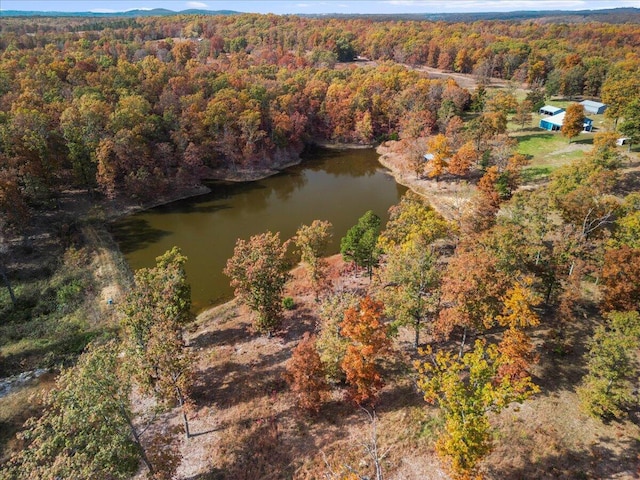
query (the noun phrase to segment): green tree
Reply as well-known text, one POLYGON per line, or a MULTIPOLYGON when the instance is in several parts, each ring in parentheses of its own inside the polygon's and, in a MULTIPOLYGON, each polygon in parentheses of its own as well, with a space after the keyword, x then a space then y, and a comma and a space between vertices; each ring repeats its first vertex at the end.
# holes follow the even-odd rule
POLYGON ((331 229, 332 225, 329 221, 314 220, 311 225, 303 225, 297 230, 294 241, 299 250, 302 262, 306 264, 317 299, 327 273, 327 262, 323 257, 326 255, 327 249, 332 237, 331 229))
MULTIPOLYGON (((129 398, 131 385, 126 375, 122 375, 119 364, 117 345, 112 342, 103 345, 90 345, 74 367, 62 371, 56 382, 56 387, 46 395, 44 414, 39 418, 33 418, 26 423, 26 430, 20 434, 26 446, 10 459, 0 471, 0 476, 7 479, 42 478, 62 478, 76 480, 91 478, 104 478, 123 479, 130 478, 137 468, 140 455, 144 455, 133 421, 129 398)), ((155 472, 144 456, 151 473, 155 472)))
POLYGON ((583 131, 585 118, 584 111, 584 107, 578 103, 572 103, 567 107, 561 131, 562 135, 569 138, 569 144, 572 139, 577 136, 583 131))
POLYGON ((620 124, 619 129, 622 133, 630 139, 629 144, 629 151, 631 151, 632 145, 640 143, 640 99, 636 98, 630 104, 626 106, 623 112, 624 117, 624 121, 620 124))
POLYGON ((348 292, 334 293, 322 301, 319 310, 320 323, 319 334, 315 344, 318 351, 326 373, 327 378, 332 382, 336 383, 344 380, 344 373, 341 367, 342 362, 346 353, 349 340, 341 334, 341 324, 344 318, 345 311, 351 308, 356 308, 359 302, 359 297, 352 293, 348 292))
POLYGON ((444 431, 436 443, 437 452, 449 461, 451 469, 456 478, 468 478, 474 471, 478 463, 491 449, 491 429, 487 416, 488 412, 498 412, 512 402, 521 402, 539 390, 528 377, 514 382, 504 376, 500 381, 496 381, 499 369, 504 360, 495 345, 485 346, 483 342, 477 341, 473 350, 461 356, 441 351, 434 355, 428 349, 429 360, 415 363, 419 373, 418 386, 424 393, 425 401, 439 405, 445 420, 444 431))
POLYGON ((237 240, 233 255, 227 262, 224 273, 231 278, 231 286, 235 288, 235 294, 257 314, 256 329, 261 332, 273 333, 278 327, 281 321, 282 313, 282 299, 285 285, 290 277, 289 271, 290 263, 286 255, 289 241, 281 242, 279 233, 266 232, 252 237, 247 241, 241 239, 237 240))
POLYGON ((620 214, 616 221, 612 239, 610 240, 610 244, 617 248, 626 245, 631 248, 640 249, 640 193, 634 192, 626 196, 620 210, 620 214))
POLYGON ((353 34, 345 34, 336 40, 335 45, 334 52, 339 62, 350 62, 354 60, 357 54, 356 50, 352 43, 355 37, 353 34))
POLYGON ((147 349, 152 327, 159 321, 167 319, 178 325, 184 325, 191 317, 191 289, 186 280, 184 265, 187 259, 182 254, 179 248, 174 247, 162 255, 156 258, 156 267, 138 269, 134 276, 134 287, 127 296, 121 308, 123 315, 122 325, 127 342, 132 348, 134 354, 144 356, 147 349))
POLYGON ((387 252, 387 258, 382 271, 383 288, 381 294, 387 314, 395 319, 394 326, 409 325, 414 328, 414 347, 418 348, 420 340, 420 334, 424 320, 431 316, 436 316, 440 302, 439 287, 439 273, 436 265, 437 256, 429 245, 414 240, 398 245, 387 252))
POLYGON ((373 268, 378 265, 380 251, 377 245, 378 238, 381 226, 381 219, 372 211, 367 211, 358 221, 356 225, 350 228, 341 240, 341 253, 344 259, 352 261, 358 266, 366 269, 370 279, 372 278, 373 268))
POLYGON ((596 328, 595 332, 588 345, 588 373, 584 378, 578 392, 583 408, 592 415, 604 418, 621 418, 626 410, 637 405, 637 398, 633 391, 637 388, 638 375, 640 371, 637 358, 637 351, 640 346, 640 316, 636 310, 627 312, 611 312, 606 317, 606 323, 596 328))
POLYGON ((69 153, 69 158, 72 162, 73 170, 77 180, 91 192, 96 185, 97 162, 96 151, 101 140, 104 136, 111 111, 108 104, 95 95, 86 94, 81 97, 72 101, 71 105, 61 114, 60 125, 69 153))
POLYGON ((184 266, 187 259, 176 246, 162 255, 156 258, 156 267, 138 270, 135 275, 134 287, 125 300, 122 309, 124 316, 122 323, 125 342, 128 346, 130 366, 134 376, 146 392, 154 394, 165 405, 170 406, 173 401, 177 401, 182 411, 185 434, 189 439, 190 434, 187 413, 189 405, 189 393, 192 385, 193 361, 186 349, 182 334, 182 328, 190 316, 191 299, 184 266))

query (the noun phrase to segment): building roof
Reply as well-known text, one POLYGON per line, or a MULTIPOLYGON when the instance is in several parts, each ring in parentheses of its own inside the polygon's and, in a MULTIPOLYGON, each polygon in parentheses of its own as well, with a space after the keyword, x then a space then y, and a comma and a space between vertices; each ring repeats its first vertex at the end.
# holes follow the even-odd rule
POLYGON ((559 113, 549 117, 542 120, 543 121, 553 124, 553 125, 562 126, 566 113, 567 112, 563 111, 559 113))
MULTIPOLYGON (((545 118, 541 119, 541 122, 547 122, 560 127, 563 125, 564 119, 567 112, 563 111, 562 112, 552 116, 545 118)), ((585 117, 583 125, 587 126, 588 125, 592 124, 592 119, 585 117)))
POLYGON ((562 108, 550 105, 546 105, 539 109, 542 111, 549 112, 553 115, 555 115, 559 113, 564 111, 564 109, 562 108))
POLYGON ((580 104, 586 107, 590 107, 596 109, 598 109, 607 105, 605 104, 590 100, 584 100, 580 102, 580 104))

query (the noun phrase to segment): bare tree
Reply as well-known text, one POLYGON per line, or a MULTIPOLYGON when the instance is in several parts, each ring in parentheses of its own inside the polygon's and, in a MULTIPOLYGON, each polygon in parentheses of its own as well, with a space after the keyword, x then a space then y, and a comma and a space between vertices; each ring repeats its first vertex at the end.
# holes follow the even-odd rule
MULTIPOLYGON (((369 410, 361 406, 360 409, 365 412, 369 420, 370 428, 368 438, 356 441, 363 449, 367 457, 372 460, 375 471, 375 480, 384 480, 382 465, 384 458, 388 455, 390 448, 382 452, 378 443, 377 428, 377 417, 375 409, 369 410)), ((330 480, 338 479, 343 477, 340 472, 335 472, 331 466, 323 451, 322 453, 327 469, 325 477, 330 480)), ((351 466, 347 464, 342 465, 343 473, 345 471, 355 475, 358 480, 371 480, 372 477, 362 475, 351 466)))

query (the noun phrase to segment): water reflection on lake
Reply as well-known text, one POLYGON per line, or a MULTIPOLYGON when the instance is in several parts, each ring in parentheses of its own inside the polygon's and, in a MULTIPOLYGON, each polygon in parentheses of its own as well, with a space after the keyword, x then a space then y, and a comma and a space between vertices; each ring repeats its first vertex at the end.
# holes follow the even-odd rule
POLYGON ((231 298, 232 294, 228 278, 222 272, 227 259, 231 256, 236 240, 267 231, 280 232, 282 239, 290 238, 301 224, 310 224, 314 219, 329 220, 333 225, 334 240, 331 249, 332 253, 338 252, 340 239, 365 211, 372 210, 386 221, 388 208, 399 201, 406 188, 397 184, 377 161, 377 155, 373 149, 353 150, 315 150, 305 154, 303 163, 280 174, 260 181, 241 183, 218 182, 211 184, 212 193, 179 201, 126 217, 112 225, 112 232, 132 269, 154 266, 156 257, 177 244, 188 258, 186 267, 188 280, 191 284, 194 310, 198 311, 231 298))

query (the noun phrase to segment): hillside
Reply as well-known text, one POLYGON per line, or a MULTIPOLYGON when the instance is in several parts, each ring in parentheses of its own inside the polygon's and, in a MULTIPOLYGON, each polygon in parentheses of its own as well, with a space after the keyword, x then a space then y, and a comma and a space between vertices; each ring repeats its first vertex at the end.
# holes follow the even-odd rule
MULTIPOLYGON (((454 13, 402 14, 388 14, 384 15, 366 14, 341 14, 337 13, 318 15, 313 14, 301 15, 312 18, 320 17, 324 18, 331 17, 339 19, 362 18, 377 21, 417 21, 472 22, 489 20, 510 21, 524 21, 533 20, 551 23, 581 23, 594 21, 608 23, 638 23, 640 16, 640 8, 611 8, 595 10, 566 10, 495 12, 454 13)), ((1 15, 7 17, 85 17, 124 18, 181 15, 238 15, 243 13, 231 10, 217 10, 191 9, 176 11, 165 9, 156 8, 154 9, 134 9, 121 12, 72 12, 1 10, 1 15)))

